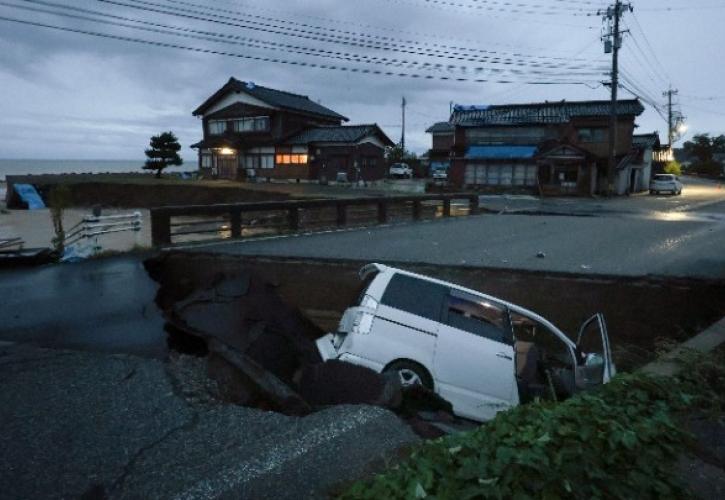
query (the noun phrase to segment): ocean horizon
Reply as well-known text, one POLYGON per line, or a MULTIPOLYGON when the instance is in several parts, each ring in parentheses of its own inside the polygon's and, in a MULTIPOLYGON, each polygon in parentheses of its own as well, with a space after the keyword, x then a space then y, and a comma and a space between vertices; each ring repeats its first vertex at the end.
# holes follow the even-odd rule
POLYGON ((134 172, 139 173, 146 172, 141 168, 145 164, 145 159, 133 160, 84 160, 62 159, 58 160, 44 159, 0 159, 0 180, 5 180, 6 175, 47 174, 80 173, 121 173, 134 172))

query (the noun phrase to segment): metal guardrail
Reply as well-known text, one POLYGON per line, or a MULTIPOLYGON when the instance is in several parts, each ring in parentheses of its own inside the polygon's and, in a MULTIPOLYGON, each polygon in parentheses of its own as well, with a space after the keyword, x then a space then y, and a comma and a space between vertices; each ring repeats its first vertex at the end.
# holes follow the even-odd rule
POLYGON ((142 220, 141 212, 132 212, 134 213, 104 216, 100 215, 98 216, 92 215, 86 216, 66 233, 64 245, 69 246, 76 244, 85 239, 97 238, 103 235, 113 233, 131 231, 137 232, 141 230, 142 220))
MULTIPOLYGON (((378 224, 385 224, 389 219, 390 206, 412 203, 412 219, 417 220, 423 216, 423 202, 439 201, 443 203, 442 216, 451 217, 451 201, 456 200, 468 200, 469 214, 476 214, 479 210, 479 199, 476 193, 450 193, 407 196, 371 197, 340 199, 315 199, 205 205, 171 206, 150 209, 152 241, 154 246, 168 245, 172 243, 172 236, 179 234, 187 235, 197 233, 210 232, 202 230, 195 231, 191 229, 182 233, 172 233, 171 217, 197 217, 201 216, 228 217, 229 223, 229 231, 231 238, 242 238, 242 224, 243 214, 276 211, 286 212, 286 227, 292 231, 299 231, 301 224, 300 214, 302 210, 335 208, 336 212, 336 226, 341 227, 348 225, 348 207, 371 206, 376 208, 378 224)), ((188 227, 205 224, 205 220, 183 224, 188 227)))

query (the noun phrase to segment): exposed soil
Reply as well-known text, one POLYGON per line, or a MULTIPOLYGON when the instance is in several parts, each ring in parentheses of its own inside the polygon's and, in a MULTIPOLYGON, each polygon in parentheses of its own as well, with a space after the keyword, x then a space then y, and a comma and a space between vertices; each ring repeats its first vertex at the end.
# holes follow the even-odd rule
MULTIPOLYGON (((79 183, 69 185, 71 192, 73 206, 87 206, 100 205, 106 207, 141 208, 149 208, 161 206, 248 202, 253 202, 289 199, 288 195, 279 193, 254 191, 236 187, 211 187, 195 185, 173 184, 132 184, 110 183, 79 183)), ((52 188, 52 185, 38 186, 40 193, 45 199, 52 188)))
MULTIPOLYGON (((602 312, 605 316, 619 369, 629 369, 653 359, 656 346, 663 341, 681 341, 701 331, 725 315, 725 282, 672 278, 631 278, 599 276, 595 277, 521 271, 402 264, 398 267, 446 280, 499 297, 532 310, 547 318, 574 338, 581 323, 595 312, 602 312)), ((278 293, 288 304, 299 308, 322 328, 329 331, 335 327, 342 312, 356 300, 360 290, 357 272, 364 262, 250 258, 207 254, 173 252, 165 255, 162 267, 168 276, 175 276, 180 287, 190 286, 221 272, 229 273, 242 268, 253 270, 275 285, 278 293)))

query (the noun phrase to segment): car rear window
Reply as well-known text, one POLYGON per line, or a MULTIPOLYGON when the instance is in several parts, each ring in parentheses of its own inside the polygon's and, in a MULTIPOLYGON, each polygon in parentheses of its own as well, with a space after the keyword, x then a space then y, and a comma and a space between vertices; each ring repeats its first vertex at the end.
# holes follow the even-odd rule
POLYGON ((659 174, 654 176, 654 179, 658 181, 670 181, 674 179, 675 178, 671 175, 659 174))
POLYGON ((410 276, 396 273, 391 279, 383 295, 381 302, 385 305, 435 321, 440 321, 442 306, 449 289, 442 285, 410 276))

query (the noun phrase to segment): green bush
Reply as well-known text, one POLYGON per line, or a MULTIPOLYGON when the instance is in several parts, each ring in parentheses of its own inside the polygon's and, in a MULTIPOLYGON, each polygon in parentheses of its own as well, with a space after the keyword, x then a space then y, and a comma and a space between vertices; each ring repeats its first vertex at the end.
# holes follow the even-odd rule
POLYGON ((678 176, 682 176, 682 168, 680 163, 674 160, 667 163, 664 168, 664 173, 671 174, 678 176))
POLYGON ((690 397, 672 389, 669 381, 642 375, 624 374, 595 391, 581 394, 562 403, 538 402, 513 408, 471 432, 448 436, 422 444, 407 460, 371 480, 354 484, 341 498, 351 499, 410 498, 636 498, 687 497, 687 493, 672 475, 672 466, 686 442, 685 434, 672 418, 671 411, 693 402, 690 397))

